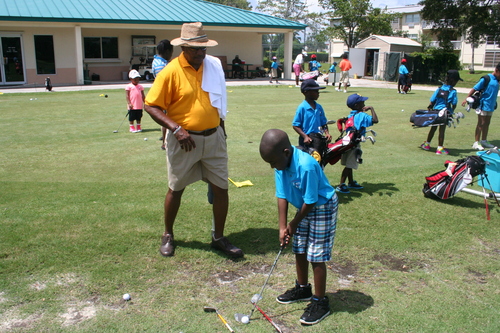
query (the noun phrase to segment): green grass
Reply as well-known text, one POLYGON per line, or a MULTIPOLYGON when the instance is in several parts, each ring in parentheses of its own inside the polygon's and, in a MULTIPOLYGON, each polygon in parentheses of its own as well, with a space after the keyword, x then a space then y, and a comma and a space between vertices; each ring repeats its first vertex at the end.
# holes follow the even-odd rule
MULTIPOLYGON (((239 188, 230 185, 230 209, 225 234, 246 253, 245 260, 232 261, 210 249, 211 208, 206 199, 206 185, 200 182, 187 187, 176 224, 177 251, 175 257, 163 258, 158 253, 167 180, 164 152, 160 151, 159 127, 145 114, 143 134, 129 134, 126 121, 117 134, 113 133, 126 114, 123 90, 106 90, 110 98, 99 97, 100 91, 0 94, 1 127, 0 142, 0 332, 227 332, 215 314, 202 312, 205 305, 217 307, 237 332, 273 332, 271 325, 256 312, 249 326, 235 322, 234 313, 250 313, 252 295, 259 292, 278 250, 277 212, 272 169, 259 158, 258 146, 261 135, 269 128, 286 129, 295 144, 297 137, 291 127, 291 120, 302 96, 297 89, 284 85, 276 87, 228 87, 229 111, 227 123, 230 177, 236 181, 251 180, 255 186, 239 188), (120 300, 124 293, 131 293, 131 302, 120 300)), ((468 112, 457 128, 447 128, 445 145, 452 155, 442 157, 418 148, 427 135, 427 129, 412 129, 408 120, 412 111, 426 107, 432 91, 416 91, 404 96, 391 89, 354 88, 350 90, 369 97, 367 104, 374 106, 379 116, 377 144, 364 143, 364 161, 354 176, 366 189, 340 196, 338 230, 329 269, 327 292, 334 313, 315 327, 302 327, 298 321, 305 304, 281 305, 274 301, 275 296, 292 286, 295 278, 294 259, 289 248, 284 251, 259 305, 287 332, 499 332, 499 309, 500 209, 490 202, 491 221, 486 220, 484 199, 463 192, 446 201, 425 199, 421 193, 424 177, 443 169, 443 162, 470 155, 476 116, 468 112)), ((319 98, 330 120, 347 115, 346 95, 329 88, 319 98)), ((495 115, 490 128, 491 141, 500 146, 500 122, 495 115)), ((339 182, 341 165, 327 166, 325 171, 333 186, 339 182)))

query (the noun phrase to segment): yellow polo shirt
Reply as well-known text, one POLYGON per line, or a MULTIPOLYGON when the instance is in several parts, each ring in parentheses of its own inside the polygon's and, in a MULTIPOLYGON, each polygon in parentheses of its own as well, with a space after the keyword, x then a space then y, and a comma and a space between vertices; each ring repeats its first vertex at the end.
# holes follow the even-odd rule
POLYGON ((187 61, 182 52, 180 56, 171 61, 157 76, 145 99, 145 104, 152 106, 157 106, 167 111, 168 116, 183 128, 187 130, 200 131, 216 127, 220 124, 220 119, 217 108, 213 107, 210 102, 209 94, 202 90, 201 86, 203 71, 203 65, 196 71, 187 61))

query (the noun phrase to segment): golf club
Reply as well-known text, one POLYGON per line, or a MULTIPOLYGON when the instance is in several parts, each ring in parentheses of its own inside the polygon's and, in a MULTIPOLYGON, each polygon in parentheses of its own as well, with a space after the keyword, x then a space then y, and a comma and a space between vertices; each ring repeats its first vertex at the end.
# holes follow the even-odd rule
POLYGON ((249 323, 249 321, 251 317, 257 306, 258 300, 262 299, 262 295, 264 290, 273 271, 284 248, 286 244, 283 244, 280 248, 280 249, 277 255, 268 275, 263 286, 262 287, 259 294, 255 294, 252 298, 252 301, 251 301, 254 305, 251 311, 250 315, 240 314, 242 313, 236 313, 235 315, 235 319, 239 322, 246 323, 244 324, 249 323))
POLYGON ((277 332, 282 333, 282 331, 272 319, 257 305, 255 305, 255 306, 260 313, 267 319, 276 330, 277 332))
POLYGON ((113 133, 118 133, 118 131, 129 114, 129 110, 120 124, 117 130, 113 131, 113 133))
POLYGON ((216 308, 212 307, 204 306, 204 311, 207 312, 215 312, 219 318, 224 324, 228 329, 229 331, 234 333, 235 332, 227 322, 222 316, 216 308))

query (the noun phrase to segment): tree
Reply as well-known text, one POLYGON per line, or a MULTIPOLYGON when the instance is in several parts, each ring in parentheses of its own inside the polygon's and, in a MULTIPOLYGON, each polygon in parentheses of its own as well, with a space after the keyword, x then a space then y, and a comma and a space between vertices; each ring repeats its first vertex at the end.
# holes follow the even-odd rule
POLYGON ((470 43, 472 48, 472 59, 470 71, 474 73, 474 49, 486 41, 487 36, 491 35, 495 36, 499 34, 498 29, 499 12, 498 9, 498 0, 423 0, 419 4, 424 6, 421 12, 421 17, 433 26, 433 30, 437 36, 441 46, 446 49, 451 49, 451 40, 457 36, 464 36, 466 42, 470 43))
POLYGON ((302 0, 261 0, 258 4, 257 9, 262 12, 277 17, 289 20, 296 22, 303 22, 305 18, 308 13, 306 1, 302 0))
POLYGON ((326 29, 324 33, 332 38, 342 39, 349 49, 354 47, 362 40, 373 34, 384 35, 392 35, 391 21, 402 15, 389 13, 386 9, 373 8, 371 4, 370 0, 319 0, 319 2, 324 9, 328 11, 326 15, 334 24, 326 29))
POLYGON ((252 8, 250 4, 247 0, 206 0, 206 1, 220 4, 238 8, 247 10, 251 10, 252 8))

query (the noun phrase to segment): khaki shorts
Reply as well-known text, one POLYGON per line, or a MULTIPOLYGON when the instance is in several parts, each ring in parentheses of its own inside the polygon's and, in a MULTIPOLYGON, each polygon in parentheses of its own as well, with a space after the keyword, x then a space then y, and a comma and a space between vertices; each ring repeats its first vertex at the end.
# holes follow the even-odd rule
POLYGON ((485 111, 478 109, 476 110, 476 114, 483 116, 487 116, 491 117, 493 114, 493 112, 489 111, 485 111))
POLYGON ((338 81, 346 84, 349 83, 349 72, 347 71, 342 71, 341 74, 340 81, 338 81))
POLYGON ((357 157, 358 149, 360 149, 360 147, 358 146, 354 148, 345 153, 342 154, 341 159, 341 165, 342 165, 348 168, 356 170, 358 169, 359 164, 357 161, 357 157))
POLYGON ((224 189, 228 189, 228 166, 227 145, 223 129, 219 126, 216 132, 209 136, 195 135, 191 135, 196 144, 196 148, 188 152, 180 148, 180 144, 171 131, 167 131, 166 139, 167 143, 167 167, 169 183, 169 188, 174 191, 178 191, 183 189, 190 184, 200 180, 211 183, 220 188, 224 189))

